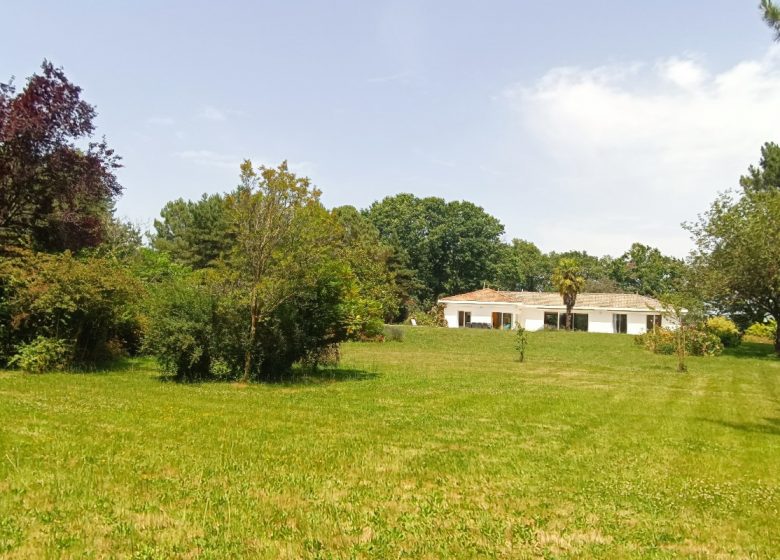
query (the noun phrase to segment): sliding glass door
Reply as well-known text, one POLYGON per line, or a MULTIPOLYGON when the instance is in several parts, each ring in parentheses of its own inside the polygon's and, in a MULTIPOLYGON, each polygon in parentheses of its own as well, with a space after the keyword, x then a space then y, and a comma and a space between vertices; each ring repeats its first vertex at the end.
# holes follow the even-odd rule
POLYGON ((613 332, 616 333, 627 334, 627 314, 613 314, 613 332))

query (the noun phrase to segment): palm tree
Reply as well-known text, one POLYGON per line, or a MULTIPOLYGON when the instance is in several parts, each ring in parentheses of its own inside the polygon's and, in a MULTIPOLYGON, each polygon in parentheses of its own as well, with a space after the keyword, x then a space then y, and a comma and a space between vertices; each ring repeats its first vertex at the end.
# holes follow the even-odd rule
POLYGON ((576 302, 577 295, 583 287, 585 283, 585 279, 581 276, 581 270, 579 264, 574 259, 568 258, 563 258, 559 262, 552 276, 552 283, 562 297, 564 305, 566 306, 566 330, 572 330, 572 310, 576 302))
POLYGON ((780 40, 780 7, 773 3, 772 0, 762 0, 760 7, 764 21, 775 31, 776 40, 780 40))

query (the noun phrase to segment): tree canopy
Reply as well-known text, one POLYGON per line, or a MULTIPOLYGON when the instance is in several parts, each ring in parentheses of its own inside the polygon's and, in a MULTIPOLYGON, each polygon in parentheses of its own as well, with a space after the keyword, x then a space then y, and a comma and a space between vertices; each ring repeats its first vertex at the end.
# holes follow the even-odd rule
POLYGON ((399 194, 374 203, 364 213, 378 230, 383 240, 395 248, 403 257, 420 282, 412 294, 423 305, 433 304, 438 296, 473 290, 494 279, 504 227, 497 219, 472 203, 459 201, 447 202, 440 198, 419 198, 409 194, 399 194))
MULTIPOLYGON (((713 202, 709 209, 696 223, 688 225, 696 244, 694 262, 701 278, 701 284, 709 297, 731 310, 749 310, 780 320, 780 188, 773 185, 775 169, 773 164, 780 154, 780 147, 773 144, 765 144, 759 167, 749 169, 749 174, 741 178, 743 193, 725 192, 713 202)), ((780 355, 780 335, 776 335, 775 348, 780 355)))
POLYGON ((75 250, 96 245, 102 240, 104 220, 121 188, 114 174, 119 165, 119 159, 103 140, 88 142, 85 149, 82 143, 94 134, 95 109, 81 98, 81 88, 71 83, 62 71, 44 60, 40 73, 30 77, 22 90, 18 94, 13 83, 0 84, 0 247, 24 247, 45 251, 75 250))
POLYGON ((774 30, 776 40, 780 40, 780 8, 770 0, 761 0, 760 7, 764 21, 774 30))
POLYGON ((552 279, 552 284, 561 296, 566 307, 566 330, 572 330, 572 310, 576 303, 577 296, 585 284, 585 279, 581 274, 581 268, 577 261, 571 258, 562 258, 553 272, 552 279))

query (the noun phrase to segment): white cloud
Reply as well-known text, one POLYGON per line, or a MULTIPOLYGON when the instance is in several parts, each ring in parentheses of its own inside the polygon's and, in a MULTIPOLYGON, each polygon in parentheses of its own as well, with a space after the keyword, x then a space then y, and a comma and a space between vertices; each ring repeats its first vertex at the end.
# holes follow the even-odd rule
POLYGON ((672 84, 677 86, 682 89, 691 90, 702 87, 709 76, 705 68, 694 59, 686 59, 674 57, 669 59, 661 61, 657 64, 657 70, 660 76, 672 84))
POLYGON ((217 122, 221 122, 226 120, 227 116, 226 112, 212 106, 204 106, 199 113, 199 117, 206 120, 217 122))
POLYGON ((678 226, 704 210, 717 192, 737 185, 739 175, 757 161, 761 144, 780 137, 780 49, 774 47, 758 60, 747 60, 719 72, 712 72, 693 57, 675 57, 656 61, 595 68, 554 68, 531 87, 516 85, 504 90, 504 96, 518 118, 524 137, 541 149, 546 161, 533 173, 554 187, 561 201, 555 227, 544 230, 551 245, 573 237, 595 251, 619 253, 633 240, 656 244, 669 253, 685 254, 690 246, 687 233, 678 226), (610 218, 635 214, 635 221, 618 225, 610 218))

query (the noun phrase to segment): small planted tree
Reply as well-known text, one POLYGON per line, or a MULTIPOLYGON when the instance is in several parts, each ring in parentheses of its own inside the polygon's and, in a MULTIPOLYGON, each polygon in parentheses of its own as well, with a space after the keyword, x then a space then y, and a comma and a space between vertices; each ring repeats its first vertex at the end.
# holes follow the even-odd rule
POLYGON ((581 274, 581 270, 578 264, 574 259, 568 258, 561 259, 552 276, 552 284, 561 296, 566 307, 566 330, 572 330, 572 312, 578 294, 582 289, 585 283, 585 279, 581 274))
POLYGON ((518 327, 516 331, 516 336, 515 347, 518 352, 519 356, 519 361, 524 363, 527 348, 528 344, 528 334, 526 329, 522 327, 518 327))
POLYGON ((687 355, 687 337, 689 328, 702 318, 702 308, 701 303, 696 296, 682 288, 678 292, 670 293, 659 296, 662 307, 661 311, 663 315, 676 325, 675 333, 675 347, 678 360, 677 371, 682 373, 687 371, 686 359, 687 355))

